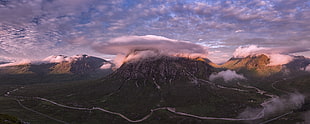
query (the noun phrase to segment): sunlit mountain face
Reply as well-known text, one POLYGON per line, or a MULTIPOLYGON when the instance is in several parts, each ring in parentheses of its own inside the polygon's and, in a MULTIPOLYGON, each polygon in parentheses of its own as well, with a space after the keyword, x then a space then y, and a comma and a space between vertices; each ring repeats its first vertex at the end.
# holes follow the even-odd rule
POLYGON ((88 123, 94 124, 111 123, 192 123, 233 124, 310 124, 310 36, 310 1, 306 0, 168 0, 115 0, 111 1, 93 0, 36 0, 32 1, 18 0, 0 0, 0 123, 40 124, 45 123, 83 124, 88 123))

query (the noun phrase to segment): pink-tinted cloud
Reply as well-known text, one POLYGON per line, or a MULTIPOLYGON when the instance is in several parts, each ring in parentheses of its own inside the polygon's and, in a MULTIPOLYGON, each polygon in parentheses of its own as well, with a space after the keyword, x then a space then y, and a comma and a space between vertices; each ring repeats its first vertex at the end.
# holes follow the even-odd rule
POLYGON ((16 65, 22 65, 31 63, 31 60, 25 59, 23 59, 23 60, 15 62, 4 64, 0 64, 0 67, 15 66, 16 65))
POLYGON ((105 54, 118 55, 115 59, 114 62, 115 62, 117 67, 118 67, 124 62, 131 61, 129 60, 134 60, 161 55, 185 56, 188 57, 197 57, 199 56, 206 57, 208 53, 206 47, 199 45, 186 41, 180 41, 160 36, 150 35, 147 35, 143 36, 124 36, 115 38, 103 43, 95 44, 93 48, 97 51, 105 54))
POLYGON ((147 35, 143 36, 124 36, 115 38, 103 43, 96 44, 94 45, 94 49, 101 53, 108 54, 116 55, 119 54, 127 54, 134 50, 157 50, 161 53, 176 54, 187 54, 191 55, 200 54, 206 56, 208 52, 207 53, 207 48, 187 41, 181 41, 175 40, 160 36, 150 35, 147 35))

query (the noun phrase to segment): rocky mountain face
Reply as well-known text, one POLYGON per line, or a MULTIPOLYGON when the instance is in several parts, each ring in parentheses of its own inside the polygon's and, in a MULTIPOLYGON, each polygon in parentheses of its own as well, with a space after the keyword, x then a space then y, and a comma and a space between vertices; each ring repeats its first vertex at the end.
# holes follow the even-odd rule
POLYGON ((267 55, 261 54, 263 55, 254 56, 250 56, 243 58, 232 58, 222 65, 220 66, 222 67, 237 71, 243 73, 247 75, 262 76, 268 76, 275 73, 280 72, 282 68, 282 66, 268 66, 269 62, 270 64, 270 60, 267 55))
POLYGON ((119 78, 127 80, 153 80, 159 82, 170 82, 173 80, 191 80, 197 78, 208 79, 209 75, 213 72, 215 72, 215 68, 208 64, 209 61, 203 60, 191 59, 179 57, 161 56, 154 56, 156 57, 152 57, 140 60, 135 60, 124 63, 123 65, 112 74, 110 78, 119 78))
POLYGON ((211 74, 218 71, 217 69, 208 64, 208 61, 203 61, 199 59, 194 59, 171 56, 166 56, 162 55, 160 56, 156 56, 125 62, 121 67, 111 74, 103 78, 100 83, 91 88, 91 93, 80 95, 83 96, 92 96, 93 100, 99 99, 103 101, 100 105, 109 107, 109 109, 119 111, 125 113, 130 117, 135 118, 138 116, 144 115, 149 112, 150 109, 166 106, 173 106, 179 109, 192 111, 207 115, 213 113, 227 117, 236 116, 246 105, 239 101, 246 101, 247 105, 248 98, 253 97, 249 94, 220 88, 215 86, 216 85, 208 80, 211 74), (95 98, 94 94, 101 94, 105 97, 95 98), (215 108, 226 108, 219 110, 215 108), (230 104, 223 104, 225 103, 232 103, 230 104))
MULTIPOLYGON (((111 63, 103 59, 95 57, 85 55, 81 55, 77 57, 70 61, 65 61, 58 63, 53 63, 56 64, 49 68, 50 70, 50 72, 48 73, 55 74, 85 74, 94 71, 98 70, 102 65, 106 64, 110 64, 111 63)), ((45 64, 40 64, 43 65, 45 64)))

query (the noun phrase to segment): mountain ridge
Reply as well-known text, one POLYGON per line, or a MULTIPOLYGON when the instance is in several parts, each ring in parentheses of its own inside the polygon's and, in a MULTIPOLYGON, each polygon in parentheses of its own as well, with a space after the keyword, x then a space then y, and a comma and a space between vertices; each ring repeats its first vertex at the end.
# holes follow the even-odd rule
POLYGON ((91 79, 97 79, 108 74, 112 73, 112 68, 101 69, 101 66, 109 64, 112 65, 112 63, 103 59, 91 56, 85 55, 78 55, 66 60, 64 59, 69 58, 62 55, 57 56, 51 56, 47 58, 51 59, 59 59, 56 61, 42 61, 36 61, 32 63, 28 63, 19 65, 12 65, 0 67, 0 78, 4 81, 13 82, 17 80, 20 82, 31 81, 29 82, 38 83, 49 82, 54 80, 57 81, 63 81, 91 79))
POLYGON ((261 55, 249 56, 242 58, 235 58, 233 57, 230 59, 225 63, 219 66, 220 67, 238 71, 248 76, 261 77, 265 77, 280 73, 294 72, 303 71, 310 63, 310 59, 306 58, 302 56, 292 56, 293 58, 294 59, 286 64, 280 65, 268 65, 272 62, 270 62, 270 58, 267 55, 263 54, 259 54, 261 55))

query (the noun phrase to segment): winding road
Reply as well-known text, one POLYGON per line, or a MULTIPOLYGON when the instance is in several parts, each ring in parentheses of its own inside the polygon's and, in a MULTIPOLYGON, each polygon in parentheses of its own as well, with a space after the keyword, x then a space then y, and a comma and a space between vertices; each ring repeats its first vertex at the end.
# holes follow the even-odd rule
MULTIPOLYGON (((265 100, 262 104, 261 102, 262 109, 255 117, 249 118, 222 118, 216 117, 200 116, 187 113, 181 112, 176 111, 176 109, 172 107, 163 107, 152 109, 151 108, 150 113, 140 119, 135 120, 131 119, 120 113, 107 110, 103 108, 97 107, 86 108, 80 107, 69 106, 62 104, 56 102, 45 98, 39 97, 28 97, 26 98, 30 98, 48 102, 55 105, 59 107, 76 110, 80 110, 95 111, 95 110, 118 116, 128 121, 133 123, 140 122, 144 121, 151 117, 154 112, 161 110, 166 110, 177 115, 186 116, 204 120, 216 120, 237 121, 246 121, 257 120, 263 118, 265 114, 265 111, 266 105, 270 103, 272 99, 278 97, 278 96, 270 94, 267 94, 266 91, 261 90, 255 87, 246 85, 243 85, 238 82, 238 85, 247 88, 255 89, 258 94, 261 94, 272 98, 265 100)), ((31 109, 23 105, 20 100, 16 99, 20 106, 28 110, 56 121, 61 123, 68 124, 67 122, 60 120, 57 119, 31 109)), ((13 90, 8 92, 3 96, 10 97, 14 97, 25 98, 27 97, 19 96, 11 96, 12 93, 17 91, 20 89, 15 89, 13 90)), ((272 121, 291 113, 286 113, 280 116, 269 120, 270 121, 272 121)), ((235 88, 229 88, 229 89, 238 91, 243 92, 247 91, 235 88)), ((215 85, 215 83, 201 79, 195 78, 197 79, 206 82, 210 84, 215 85)), ((227 89, 227 87, 219 86, 216 87, 227 89)), ((269 121, 265 122, 268 123, 268 122, 269 121)))
MULTIPOLYGON (((19 105, 20 106, 25 109, 29 111, 33 112, 37 114, 45 117, 60 123, 65 124, 70 124, 62 120, 57 119, 48 115, 37 111, 27 107, 26 106, 22 104, 21 100, 17 99, 18 98, 13 98, 19 105)), ((4 96, 6 97, 10 97, 10 94, 19 90, 19 88, 15 88, 17 89, 14 89, 5 93, 4 96)), ((14 97, 22 98, 26 98, 28 97, 19 96, 15 96, 14 97)), ((23 88, 22 86, 21 88, 23 88)))

